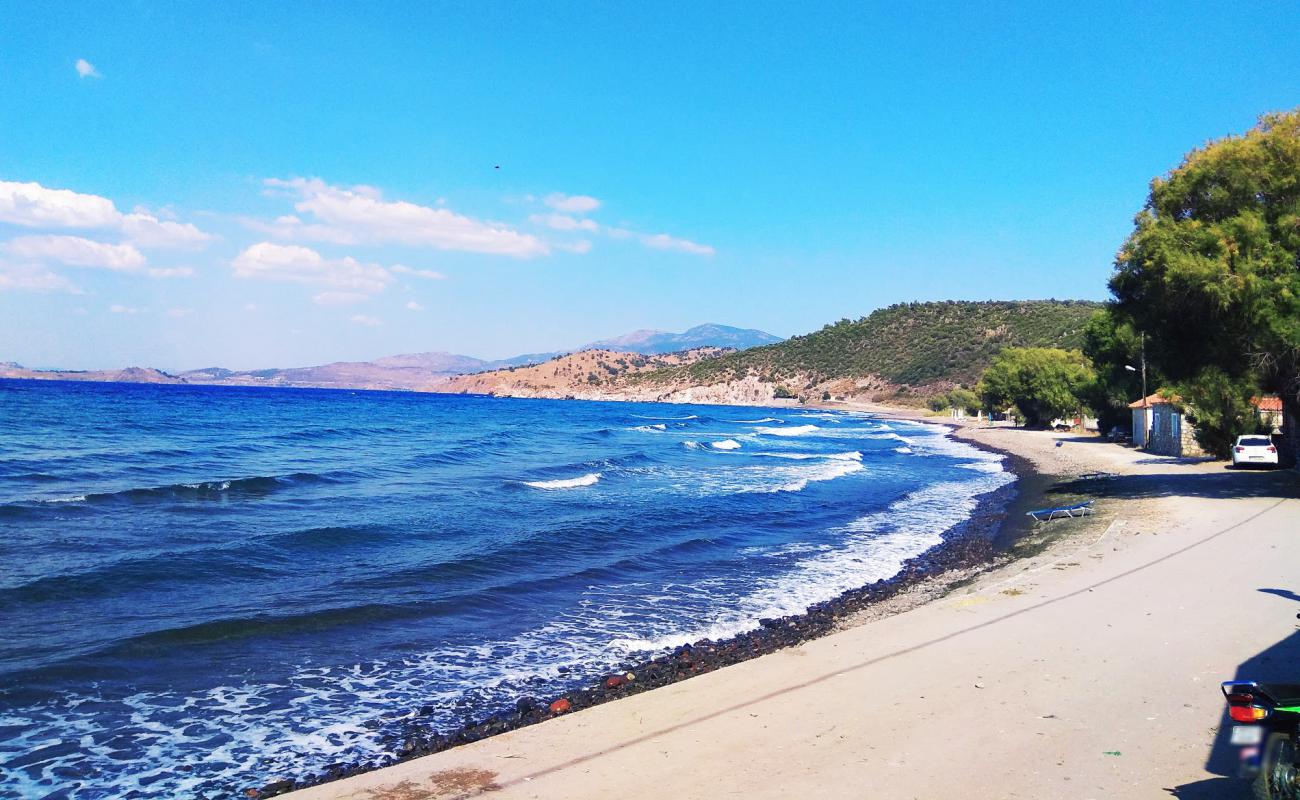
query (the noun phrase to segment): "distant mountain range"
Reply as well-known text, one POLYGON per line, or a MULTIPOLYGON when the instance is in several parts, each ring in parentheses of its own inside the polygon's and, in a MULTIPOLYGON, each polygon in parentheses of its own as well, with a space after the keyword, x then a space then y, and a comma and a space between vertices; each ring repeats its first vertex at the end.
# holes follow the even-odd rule
POLYGON ((622 352, 634 352, 648 355, 671 353, 703 347, 716 347, 740 350, 781 342, 781 338, 759 330, 736 328, 710 323, 696 326, 678 334, 654 330, 638 330, 619 337, 594 342, 578 349, 583 350, 601 349, 622 352))
MULTIPOLYGON (((337 362, 315 366, 238 371, 213 366, 172 375, 152 368, 130 367, 123 369, 84 371, 42 370, 29 369, 15 363, 0 363, 0 378, 235 385, 405 390, 426 388, 443 378, 542 363, 564 354, 558 352, 525 354, 506 359, 490 360, 443 352, 427 352, 396 355, 365 362, 337 362)), ((702 347, 738 349, 779 342, 780 338, 764 332, 709 323, 694 327, 680 334, 651 330, 639 330, 612 339, 595 342, 576 348, 574 352, 600 349, 647 355, 663 354, 702 347)))

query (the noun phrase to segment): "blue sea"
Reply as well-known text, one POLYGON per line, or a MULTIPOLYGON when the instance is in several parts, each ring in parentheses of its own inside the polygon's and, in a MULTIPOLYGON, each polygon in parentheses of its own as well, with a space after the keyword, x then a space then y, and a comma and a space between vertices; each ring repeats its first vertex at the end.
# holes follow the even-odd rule
POLYGON ((704 637, 721 638, 893 574, 971 514, 979 497, 1012 481, 999 456, 953 441, 937 426, 814 410, 512 399, 385 392, 0 381, 0 797, 230 797, 246 787, 320 771, 331 763, 376 760, 390 748, 385 736, 413 717, 449 729, 509 706, 522 694, 545 697, 590 680, 617 665, 704 637))

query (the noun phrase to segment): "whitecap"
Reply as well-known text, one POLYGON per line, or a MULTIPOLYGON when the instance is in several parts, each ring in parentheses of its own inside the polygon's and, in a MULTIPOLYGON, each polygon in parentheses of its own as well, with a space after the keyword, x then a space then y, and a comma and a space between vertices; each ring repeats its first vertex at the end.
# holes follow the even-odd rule
POLYGON ((785 436, 800 436, 814 433, 820 430, 819 426, 808 424, 810 425, 793 426, 788 428, 760 427, 756 428, 755 432, 762 435, 785 436))
POLYGON ((830 481, 862 470, 863 464, 853 461, 840 461, 826 464, 819 468, 807 471, 792 480, 782 484, 749 490, 755 492, 765 493, 788 492, 799 492, 804 490, 810 482, 830 481))
POLYGON ((562 479, 543 481, 524 481, 525 485, 535 488, 547 490, 556 490, 582 487, 594 485, 599 481, 602 473, 589 473, 580 477, 568 479, 562 479))
POLYGON ((766 452, 753 453, 754 456, 779 458, 793 460, 823 459, 847 461, 861 461, 863 456, 860 450, 836 453, 766 452))
POLYGON ((741 444, 733 439, 727 439, 720 441, 711 443, 711 447, 716 450, 733 450, 741 448, 741 444))

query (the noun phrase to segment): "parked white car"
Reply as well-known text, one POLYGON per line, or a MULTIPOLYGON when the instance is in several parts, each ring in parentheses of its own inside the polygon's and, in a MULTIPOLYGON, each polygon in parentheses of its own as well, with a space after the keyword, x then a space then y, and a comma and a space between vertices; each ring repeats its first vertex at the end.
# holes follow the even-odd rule
POLYGON ((1260 435, 1244 435, 1238 437, 1234 445, 1232 455, 1232 463, 1234 467, 1249 465, 1265 465, 1278 466, 1278 451, 1268 436, 1260 435))

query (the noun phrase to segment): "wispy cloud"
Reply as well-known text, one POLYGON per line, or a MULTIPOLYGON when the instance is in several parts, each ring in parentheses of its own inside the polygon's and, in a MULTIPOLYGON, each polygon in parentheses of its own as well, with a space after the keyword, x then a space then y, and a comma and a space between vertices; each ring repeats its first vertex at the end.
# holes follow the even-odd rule
POLYGON ((131 244, 109 244, 71 235, 29 235, 15 238, 0 245, 6 253, 17 258, 45 263, 50 262, 72 266, 105 269, 130 272, 142 269, 146 262, 142 253, 131 244))
POLYGON ((38 264, 23 264, 9 263, 0 258, 0 291, 10 290, 17 291, 54 291, 81 294, 80 289, 63 277, 38 264))
POLYGON ((647 247, 654 249, 679 251, 697 255, 711 256, 715 254, 715 249, 710 246, 662 233, 653 235, 643 235, 639 237, 641 243, 647 247))
POLYGON ((129 315, 136 315, 141 313, 141 309, 117 304, 109 306, 110 313, 129 315))
POLYGON ((177 318, 182 318, 191 315, 195 311, 191 308, 171 308, 165 312, 168 317, 177 318))
POLYGON ((443 280, 447 276, 437 271, 429 270, 415 269, 399 264, 388 268, 394 273, 414 276, 430 280, 443 280))
POLYGON ((553 213, 547 214, 533 215, 529 217, 530 221, 536 224, 541 224, 558 231, 596 231, 600 226, 593 220, 584 218, 580 219, 563 214, 553 213))
POLYGON ((547 195, 543 200, 546 205, 558 211, 573 214, 585 214, 596 210, 601 206, 601 202, 594 197, 583 195, 566 195, 558 192, 547 195))
POLYGON ((297 245, 280 245, 262 241, 247 248, 230 263, 236 277, 315 284, 341 291, 371 293, 382 291, 393 279, 388 270, 378 264, 362 262, 350 257, 339 259, 327 259, 315 250, 297 245))
POLYGON ((312 298, 313 303, 319 305, 349 305, 358 303, 369 299, 368 295, 356 292, 328 291, 316 294, 312 298))
MULTIPOLYGON (((633 240, 648 248, 681 252, 694 255, 711 256, 715 254, 714 247, 665 233, 655 234, 641 233, 628 227, 603 225, 587 216, 601 207, 601 202, 593 197, 582 195, 568 195, 561 193, 551 193, 540 200, 552 211, 545 213, 533 214, 528 217, 530 223, 565 233, 601 234, 613 240, 633 240)), ((553 243, 555 249, 578 253, 587 253, 593 248, 590 241, 553 243)), ((537 198, 529 198, 535 203, 537 198)))
POLYGON ((592 241, 587 240, 578 240, 570 242, 556 245, 557 249, 560 249, 577 254, 585 254, 591 251, 593 247, 592 241))
POLYGON ((528 258, 548 253, 547 245, 532 235, 519 232, 505 224, 475 219, 444 208, 435 208, 404 201, 387 201, 377 188, 365 186, 342 187, 330 185, 319 179, 272 179, 263 181, 270 190, 285 192, 296 198, 294 209, 298 214, 310 216, 313 222, 305 222, 298 216, 282 216, 269 226, 279 237, 326 241, 343 244, 380 244, 395 243, 439 249, 528 258))
POLYGON ((190 267, 176 267, 172 268, 151 268, 146 271, 151 277, 164 278, 170 278, 191 277, 195 274, 195 270, 190 267))
POLYGON ((412 311, 421 311, 425 310, 423 306, 419 303, 415 301, 410 301, 405 304, 405 309, 412 311))
POLYGON ((82 79, 89 78, 101 78, 102 76, 98 71, 93 64, 82 57, 75 62, 75 68, 78 74, 82 79))
POLYGON ((371 327, 374 327, 382 325, 382 320, 370 316, 358 314, 350 317, 349 321, 355 324, 371 327))

